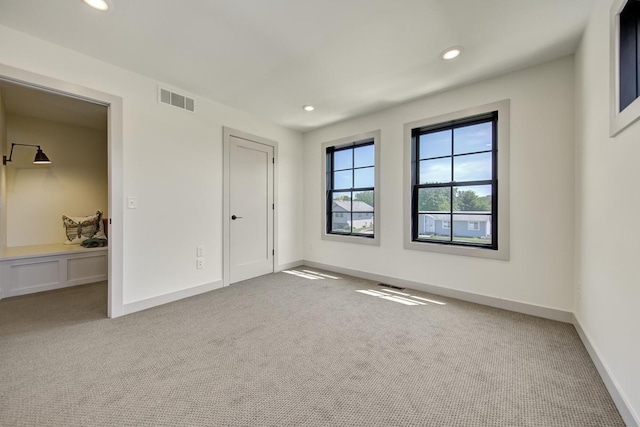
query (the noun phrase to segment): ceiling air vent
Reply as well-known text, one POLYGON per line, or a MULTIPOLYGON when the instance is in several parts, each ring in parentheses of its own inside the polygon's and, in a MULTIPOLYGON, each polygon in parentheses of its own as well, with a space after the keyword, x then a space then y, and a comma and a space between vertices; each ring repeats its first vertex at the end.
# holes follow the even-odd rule
POLYGON ((159 88, 159 102, 170 105, 193 112, 195 111, 195 103, 194 99, 185 96, 162 88, 159 88))

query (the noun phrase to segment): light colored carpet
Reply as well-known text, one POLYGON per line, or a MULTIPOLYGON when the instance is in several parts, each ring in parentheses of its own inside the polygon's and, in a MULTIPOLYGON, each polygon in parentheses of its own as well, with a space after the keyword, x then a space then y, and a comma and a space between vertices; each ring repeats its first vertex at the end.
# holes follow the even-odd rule
POLYGON ((102 283, 8 299, 0 301, 0 426, 595 426, 622 426, 623 422, 576 333, 571 325, 411 291, 412 295, 447 303, 410 306, 357 292, 362 289, 382 290, 374 283, 349 277, 313 279, 281 273, 242 282, 219 290, 113 320, 106 319, 106 285, 102 283))

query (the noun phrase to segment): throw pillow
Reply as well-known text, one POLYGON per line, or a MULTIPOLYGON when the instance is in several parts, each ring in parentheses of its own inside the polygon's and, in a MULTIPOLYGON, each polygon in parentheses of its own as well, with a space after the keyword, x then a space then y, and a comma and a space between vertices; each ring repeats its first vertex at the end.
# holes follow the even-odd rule
POLYGON ((62 215, 63 225, 65 229, 66 244, 80 244, 85 240, 94 237, 100 229, 102 213, 102 211, 98 210, 95 215, 93 215, 82 217, 71 217, 66 215, 62 215))

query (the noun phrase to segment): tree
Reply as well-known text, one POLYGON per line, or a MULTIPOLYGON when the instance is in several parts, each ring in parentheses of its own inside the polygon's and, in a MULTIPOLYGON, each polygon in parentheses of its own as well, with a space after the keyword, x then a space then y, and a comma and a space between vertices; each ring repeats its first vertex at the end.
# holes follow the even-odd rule
MULTIPOLYGON (((451 204, 450 196, 451 192, 450 187, 431 187, 429 188, 423 188, 418 190, 418 210, 432 212, 450 212, 451 204)), ((482 196, 478 196, 476 192, 472 190, 461 190, 459 189, 454 192, 453 211, 491 211, 491 195, 482 196)))
POLYGON ((457 190, 454 197, 454 210, 459 211, 491 211, 491 196, 489 195, 480 197, 472 190, 457 190))
POLYGON ((435 187, 433 188, 418 189, 418 211, 450 211, 450 189, 446 187, 435 187))

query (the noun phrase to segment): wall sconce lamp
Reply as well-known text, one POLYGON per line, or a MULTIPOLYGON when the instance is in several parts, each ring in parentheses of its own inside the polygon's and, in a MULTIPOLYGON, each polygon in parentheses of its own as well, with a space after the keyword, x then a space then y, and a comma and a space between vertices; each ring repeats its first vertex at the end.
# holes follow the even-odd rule
POLYGON ((37 151, 33 163, 36 164, 50 164, 51 162, 39 145, 26 144, 12 143, 11 148, 10 155, 8 160, 6 156, 3 156, 3 165, 7 165, 7 162, 11 162, 13 150, 16 145, 20 146, 24 146, 37 147, 37 151))

